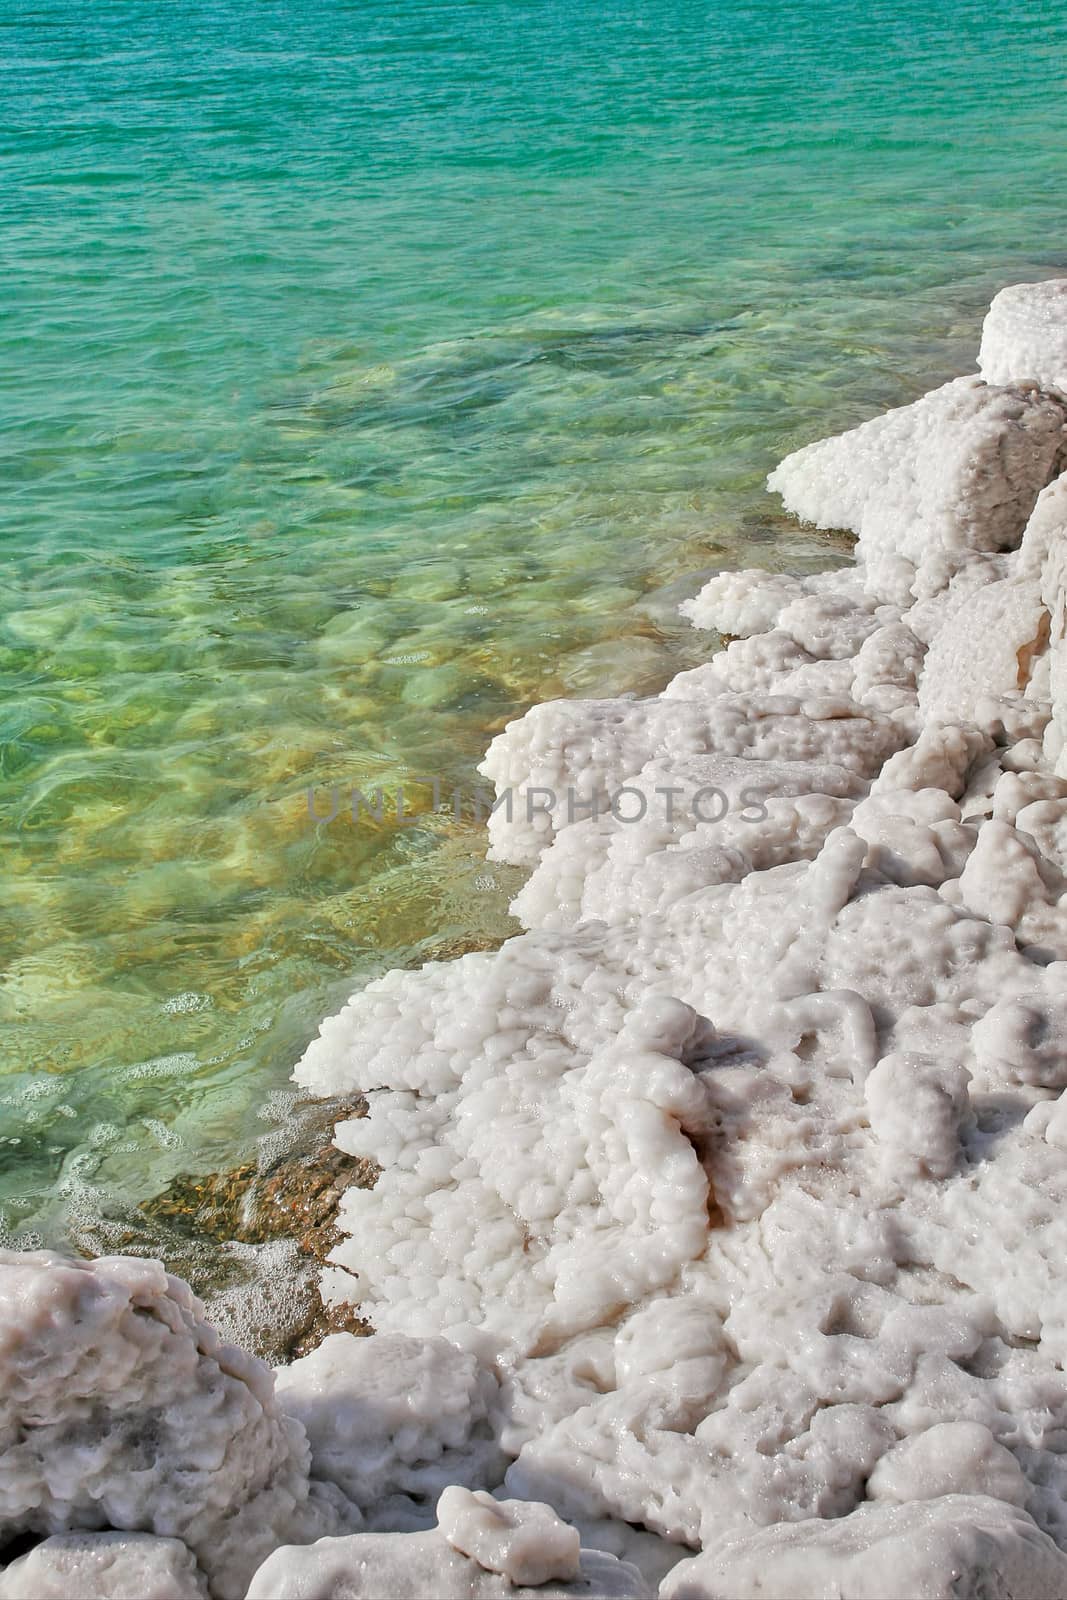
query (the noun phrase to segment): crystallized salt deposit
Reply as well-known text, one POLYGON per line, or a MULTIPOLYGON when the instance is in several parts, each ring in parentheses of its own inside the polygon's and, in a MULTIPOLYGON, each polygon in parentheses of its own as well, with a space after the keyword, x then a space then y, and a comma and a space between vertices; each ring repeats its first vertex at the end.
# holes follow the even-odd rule
POLYGON ((370 1339, 340 1333, 327 1337, 315 1351, 276 1373, 276 1391, 281 1405, 302 1424, 310 1442, 315 1477, 333 1483, 372 1520, 386 1518, 388 1527, 418 1516, 414 1501, 436 1498, 448 1485, 500 1482, 505 1464, 487 1419, 498 1387, 494 1374, 469 1353, 442 1338, 413 1339, 400 1334, 380 1334, 370 1339))
POLYGON ((1038 283, 1010 286, 1000 291, 993 301, 984 323, 978 366, 983 378, 990 384, 1011 383, 1025 377, 1047 390, 1067 391, 1067 278, 1038 283))
POLYGON ((498 789, 491 854, 532 869, 515 907, 527 930, 497 950, 376 980, 325 1023, 296 1072, 314 1092, 367 1094, 371 1114, 338 1127, 338 1144, 383 1166, 375 1189, 346 1191, 325 1293, 361 1305, 379 1332, 364 1341, 340 1334, 277 1377, 214 1342, 186 1291, 146 1263, 7 1260, 0 1268, 0 1355, 11 1377, 0 1507, 8 1533, 117 1528, 182 1539, 220 1600, 248 1589, 249 1600, 659 1593, 667 1600, 1024 1600, 1067 1600, 1067 476, 1067 405, 1057 367, 1067 336, 1061 287, 1000 296, 987 324, 983 372, 785 460, 770 481, 800 517, 858 534, 854 568, 803 578, 749 571, 714 576, 685 608, 692 622, 732 641, 650 700, 557 701, 535 708, 494 740, 483 767, 498 789))
POLYGON ((1039 493, 1063 469, 1065 410, 1061 400, 1000 376, 997 388, 972 377, 955 380, 912 404, 881 416, 839 437, 810 445, 787 458, 770 477, 769 484, 798 516, 821 527, 849 529, 858 535, 857 551, 869 595, 903 606, 944 590, 961 567, 973 566, 977 555, 1016 548, 1039 493))
POLYGON ((841 1520, 790 1523, 738 1538, 676 1568, 660 1590, 664 1600, 861 1600, 1050 1600, 1065 1593, 1067 1563, 1054 1544, 1037 1530, 1027 1516, 998 1500, 973 1496, 953 1495, 889 1507, 865 1506, 841 1520))
POLYGON ((1026 1592, 1067 1595, 1067 1462, 1065 1129, 1067 998, 1067 531, 1065 402, 1007 356, 993 386, 971 377, 786 460, 770 480, 800 517, 858 534, 855 569, 802 578, 748 571, 713 577, 685 612, 733 641, 651 700, 559 702, 537 707, 495 740, 484 765, 501 799, 490 826, 493 856, 534 869, 514 908, 530 930, 497 951, 375 982, 325 1025, 297 1075, 319 1091, 369 1092, 371 1117, 338 1129, 341 1146, 384 1162, 377 1189, 348 1196, 330 1289, 397 1334, 445 1337, 496 1367, 488 1418, 507 1457, 506 1494, 546 1502, 604 1548, 639 1551, 638 1529, 704 1554, 667 1577, 665 1594, 961 1594, 1026 1592))
POLYGON ((344 1525, 330 1496, 312 1496, 308 1476, 308 1448, 302 1430, 275 1402, 270 1369, 219 1339, 202 1318, 202 1308, 186 1286, 153 1262, 110 1256, 89 1264, 42 1253, 2 1252, 0 1261, 0 1538, 84 1529, 142 1530, 166 1540, 87 1546, 82 1557, 71 1546, 51 1543, 2 1574, 13 1596, 38 1583, 38 1594, 84 1571, 86 1584, 113 1585, 117 1596, 132 1582, 182 1582, 191 1593, 187 1564, 176 1563, 167 1541, 176 1536, 190 1549, 221 1600, 241 1600, 248 1577, 286 1529, 292 1538, 309 1538, 344 1525))
POLYGON ((178 1540, 137 1533, 60 1534, 47 1539, 0 1572, 0 1600, 143 1600, 207 1600, 208 1591, 191 1551, 178 1540))
POLYGON ((255 1575, 246 1600, 616 1600, 648 1600, 650 1593, 635 1566, 598 1551, 583 1551, 577 1577, 571 1582, 549 1581, 534 1588, 518 1584, 458 1552, 436 1531, 411 1534, 365 1534, 344 1538, 325 1538, 309 1546, 279 1548, 255 1575))
POLYGON ((486 1571, 504 1574, 512 1584, 535 1587, 553 1580, 569 1583, 580 1576, 580 1538, 576 1530, 565 1523, 547 1506, 527 1501, 498 1500, 483 1491, 474 1493, 454 1485, 443 1492, 437 1507, 438 1526, 452 1548, 468 1556, 486 1571))

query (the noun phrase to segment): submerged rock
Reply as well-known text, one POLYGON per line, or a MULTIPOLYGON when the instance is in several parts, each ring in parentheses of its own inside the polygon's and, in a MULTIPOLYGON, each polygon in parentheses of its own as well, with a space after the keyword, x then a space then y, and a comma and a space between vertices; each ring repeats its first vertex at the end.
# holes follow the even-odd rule
POLYGON ((341 1235, 335 1223, 340 1201, 348 1186, 372 1186, 379 1171, 375 1162, 350 1157, 334 1146, 334 1122, 339 1114, 362 1116, 366 1103, 360 1098, 313 1103, 288 1093, 266 1108, 275 1125, 257 1141, 257 1155, 235 1168, 216 1173, 179 1175, 161 1194, 137 1207, 86 1215, 75 1232, 76 1247, 88 1258, 119 1252, 162 1261, 192 1286, 221 1335, 272 1364, 305 1355, 332 1332, 367 1333, 370 1325, 349 1306, 324 1304, 319 1283, 322 1264, 341 1235))

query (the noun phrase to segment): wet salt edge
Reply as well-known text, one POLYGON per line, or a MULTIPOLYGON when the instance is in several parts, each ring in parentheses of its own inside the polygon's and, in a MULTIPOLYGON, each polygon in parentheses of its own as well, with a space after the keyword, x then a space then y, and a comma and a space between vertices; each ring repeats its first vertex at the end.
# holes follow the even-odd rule
POLYGON ((491 858, 534 869, 514 906, 528 931, 497 950, 376 980, 325 1023, 295 1073, 312 1093, 367 1093, 371 1115, 337 1127, 340 1148, 383 1165, 375 1189, 345 1191, 326 1291, 365 1312, 379 1331, 363 1341, 341 1333, 277 1374, 215 1338, 185 1287, 146 1261, 5 1254, 0 1280, 5 1449, 0 1485, 3 1532, 54 1535, 0 1573, 0 1596, 58 1594, 78 1580, 100 1595, 337 1596, 584 1593, 711 1597, 1067 1596, 1067 1281, 1067 1110, 1067 583, 1067 282, 1003 290, 986 320, 978 378, 962 378, 897 411, 789 456, 769 481, 802 519, 857 534, 856 567, 802 578, 737 571, 712 578, 685 612, 735 641, 650 700, 557 701, 536 707, 494 740, 482 769, 499 789, 598 792, 764 788, 767 818, 707 823, 652 803, 639 823, 517 808, 490 819, 491 858))

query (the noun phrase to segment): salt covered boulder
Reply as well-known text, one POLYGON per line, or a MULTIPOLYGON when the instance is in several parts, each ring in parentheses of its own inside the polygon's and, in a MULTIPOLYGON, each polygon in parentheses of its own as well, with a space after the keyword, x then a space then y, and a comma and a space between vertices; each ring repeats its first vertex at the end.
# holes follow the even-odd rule
POLYGON ((988 697, 1017 695, 1029 685, 1035 661, 1049 642, 1050 615, 1042 604, 1038 580, 1011 578, 983 586, 965 600, 938 633, 925 658, 919 686, 919 709, 930 720, 977 722, 978 702, 988 697))
MULTIPOLYGON (((278 1408, 268 1367, 218 1339, 189 1288, 155 1262, 121 1257, 76 1262, 48 1252, 0 1254, 0 1536, 9 1537, 25 1531, 53 1534, 78 1529, 138 1530, 181 1538, 197 1556, 217 1596, 239 1600, 247 1577, 286 1528, 290 1537, 308 1537, 338 1526, 336 1511, 326 1503, 309 1503, 308 1448, 301 1427, 278 1408)), ((122 1554, 124 1570, 140 1555, 122 1554)))
POLYGON ((332 1483, 366 1513, 385 1514, 385 1507, 410 1521, 414 1504, 396 1505, 399 1496, 435 1501, 447 1484, 499 1482, 506 1466, 486 1420, 497 1388, 494 1376, 476 1357, 442 1338, 412 1339, 401 1334, 379 1333, 364 1339, 340 1332, 325 1339, 315 1351, 276 1372, 276 1389, 280 1405, 303 1425, 311 1445, 313 1477, 332 1483))
POLYGON ((442 1526, 423 1533, 362 1535, 323 1539, 308 1547, 283 1547, 270 1556, 251 1581, 246 1600, 381 1600, 386 1595, 408 1600, 570 1600, 627 1600, 649 1600, 650 1592, 636 1567, 603 1552, 577 1549, 577 1538, 547 1507, 531 1505, 502 1512, 490 1529, 490 1496, 479 1497, 478 1512, 454 1497, 447 1506, 442 1526), (535 1529, 546 1537, 539 1552, 535 1529), (537 1580, 535 1587, 525 1580, 528 1574, 537 1580), (465 1552, 466 1545, 477 1547, 472 1555, 465 1552))
POLYGON ((1067 392, 1067 279, 1054 279, 1036 283, 1012 285, 1001 290, 995 297, 984 321, 978 364, 982 376, 990 384, 1007 384, 1029 380, 1044 389, 1067 392))
POLYGON ((785 459, 768 479, 768 487, 781 495, 788 510, 819 527, 849 529, 858 535, 857 553, 870 594, 899 603, 937 593, 949 583, 961 558, 971 552, 993 552, 1017 547, 1039 494, 1061 467, 1067 411, 1059 400, 1021 388, 991 387, 976 378, 962 378, 842 435, 804 447, 785 459))
POLYGON ((191 1551, 177 1539, 111 1532, 105 1533, 57 1535, 47 1539, 0 1572, 0 1600, 207 1600, 208 1590, 191 1551))
POLYGON ((438 1527, 451 1547, 475 1561, 483 1570, 504 1574, 513 1585, 534 1587, 552 1581, 571 1582, 580 1577, 580 1538, 578 1532, 560 1519, 550 1507, 536 1502, 497 1499, 483 1491, 474 1493, 457 1486, 444 1490, 437 1507, 438 1527))
POLYGON ((1067 1558, 1021 1509, 984 1496, 954 1495, 897 1506, 862 1506, 848 1517, 832 1521, 815 1519, 779 1525, 730 1540, 675 1568, 660 1588, 662 1600, 866 1600, 1061 1600, 1067 1593, 1067 1558))
POLYGON ((978 1494, 1011 1504, 1024 1505, 1028 1487, 1016 1457, 995 1439, 988 1426, 971 1420, 939 1424, 899 1443, 882 1456, 867 1483, 868 1499, 901 1503, 953 1494, 978 1494))

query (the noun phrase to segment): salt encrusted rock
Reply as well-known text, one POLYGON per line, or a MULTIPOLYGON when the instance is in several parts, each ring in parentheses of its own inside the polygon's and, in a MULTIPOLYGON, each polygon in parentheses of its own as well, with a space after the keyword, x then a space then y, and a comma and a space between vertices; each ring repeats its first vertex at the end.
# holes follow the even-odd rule
POLYGON ((956 800, 963 797, 969 779, 979 763, 994 747, 993 737, 984 731, 946 724, 924 728, 913 745, 896 753, 887 760, 871 786, 872 795, 895 791, 934 789, 943 791, 956 800))
POLYGON ((919 709, 929 721, 977 721, 976 708, 980 698, 1016 695, 1028 685, 1035 661, 1049 640, 1049 616, 1041 601, 1039 583, 1033 579, 1009 579, 985 585, 964 601, 938 633, 924 660, 918 696, 919 709))
POLYGON ((767 480, 771 489, 781 494, 788 509, 820 527, 847 528, 858 534, 857 554, 869 593, 900 605, 936 593, 947 585, 962 554, 1013 549, 1018 545, 1040 491, 1052 480, 1062 459, 1067 412, 1059 400, 1020 388, 992 387, 973 377, 951 382, 909 406, 889 412, 841 436, 810 445, 788 457, 767 480))
POLYGON ((923 884, 936 887, 960 875, 975 844, 977 829, 962 824, 960 805, 941 788, 885 790, 872 795, 854 808, 849 826, 870 845, 866 862, 888 880, 906 887, 923 884))
POLYGON ((605 810, 605 797, 613 796, 657 756, 684 757, 712 754, 778 762, 827 761, 863 777, 873 777, 887 757, 905 742, 905 735, 894 721, 843 696, 813 697, 729 693, 716 687, 693 690, 683 676, 661 696, 647 701, 555 701, 536 707, 494 740, 480 769, 503 791, 511 790, 513 804, 496 811, 489 821, 492 858, 532 866, 557 832, 589 814, 594 797, 605 810))
POLYGON ((779 616, 788 605, 810 592, 804 579, 786 574, 772 574, 757 568, 716 574, 692 599, 683 602, 679 609, 696 627, 730 633, 738 637, 764 634, 775 628, 779 616))
POLYGON ((867 637, 856 656, 852 693, 857 702, 888 714, 900 713, 917 704, 917 687, 926 647, 910 627, 899 621, 886 624, 867 637))
POLYGON ((107 1256, 89 1264, 48 1253, 1 1252, 0 1262, 0 1535, 109 1527, 178 1536, 194 1551, 217 1596, 239 1600, 247 1578, 284 1529, 293 1537, 306 1537, 338 1527, 337 1511, 328 1501, 309 1501, 307 1444, 299 1424, 284 1416, 275 1402, 271 1372, 260 1362, 219 1341, 188 1288, 152 1261, 107 1256))
POLYGON ((456 1486, 445 1489, 437 1506, 438 1527, 449 1545, 487 1571, 504 1575, 512 1585, 534 1587, 553 1581, 569 1584, 580 1577, 580 1538, 578 1532, 560 1519, 550 1507, 536 1502, 495 1499, 485 1491, 473 1492, 456 1486))
MULTIPOLYGON (((375 1219, 358 1262, 379 1327, 393 1326, 392 1302, 405 1302, 404 1324, 418 1333, 475 1323, 529 1346, 566 1337, 670 1282, 704 1247, 708 1226, 708 1180, 693 1142, 703 1135, 712 1109, 701 1081, 685 1063, 703 1047, 708 1027, 690 1008, 670 999, 649 997, 610 1032, 611 1049, 595 1048, 596 1027, 586 1035, 592 1048, 579 1063, 558 1033, 560 1002, 581 971, 554 970, 552 947, 531 944, 510 967, 470 972, 474 988, 459 1014, 452 1009, 453 990, 445 995, 447 1010, 411 1014, 409 1080, 422 1097, 394 1093, 375 1100, 373 1133, 349 1122, 338 1130, 339 1143, 375 1141, 380 1157, 410 1149, 367 1214, 375 1219), (477 1053, 477 1032, 493 1037, 502 1008, 514 1023, 484 1057, 477 1053)), ((374 995, 387 1015, 408 999, 394 974, 374 995)), ((332 1255, 344 1264, 351 1248, 345 1242, 332 1255)), ((353 1222, 355 1196, 345 1204, 346 1226, 353 1222)))
MULTIPOLYGON (((1041 579, 1045 563, 1053 547, 1060 546, 1067 533, 1067 468, 1065 473, 1053 480, 1039 495, 1025 529, 1020 547, 1017 569, 1020 577, 1041 579)), ((1047 604, 1054 601, 1056 597, 1054 593, 1045 599, 1047 604)))
POLYGON ((401 1508, 397 1496, 411 1497, 432 1503, 446 1485, 501 1482, 506 1464, 486 1422, 497 1388, 495 1377, 474 1356, 442 1338, 416 1340, 400 1334, 378 1334, 368 1339, 341 1333, 327 1337, 315 1351, 276 1373, 278 1403, 304 1426, 312 1450, 312 1476, 334 1484, 369 1516, 389 1502, 389 1514, 419 1522, 413 1501, 401 1508))
POLYGON ((578 1574, 573 1582, 551 1581, 533 1588, 512 1583, 506 1575, 484 1569, 479 1563, 453 1549, 437 1529, 419 1534, 365 1534, 342 1538, 326 1538, 306 1547, 285 1546, 275 1551, 254 1576, 246 1600, 370 1600, 396 1596, 409 1600, 572 1600, 650 1600, 650 1592, 635 1566, 598 1551, 582 1550, 578 1574))
POLYGON ((914 1176, 945 1178, 953 1172, 959 1159, 961 1125, 970 1112, 968 1071, 958 1063, 944 1062, 917 1053, 899 1052, 883 1056, 866 1080, 865 1093, 872 1129, 881 1145, 884 1162, 895 1175, 904 1179, 914 1176))
POLYGON ((1036 554, 1044 544, 1045 552, 1041 570, 1041 595, 1050 617, 1049 670, 1049 688, 1054 724, 1046 737, 1046 751, 1059 776, 1067 776, 1067 478, 1048 491, 1045 499, 1035 512, 1034 519, 1040 526, 1034 540, 1036 554))
POLYGON ((979 370, 988 383, 1000 384, 1030 381, 1047 390, 1067 391, 1067 279, 1055 279, 1036 283, 1015 285, 1004 288, 995 297, 985 319, 978 361, 979 370))
POLYGON ((881 1457, 868 1482, 867 1491, 869 1499, 902 1503, 954 1494, 980 1495, 1022 1506, 1029 1490, 1016 1457, 995 1439, 989 1428, 978 1422, 962 1421, 938 1424, 913 1437, 905 1439, 881 1457))
POLYGON ((0 1600, 207 1600, 208 1591, 191 1551, 177 1539, 153 1537, 144 1533, 106 1533, 58 1535, 45 1540, 26 1555, 15 1560, 0 1573, 0 1600))
POLYGON ((868 1506, 836 1521, 804 1521, 766 1529, 727 1542, 675 1568, 660 1589, 662 1600, 813 1600, 995 1600, 1061 1600, 1067 1592, 1067 1559, 1022 1510, 983 1496, 954 1495, 897 1506, 868 1506))
POLYGON ((976 1059, 996 1082, 1030 1084, 1046 1089, 1067 1087, 1067 964, 1057 963, 1034 973, 1030 984, 996 1000, 973 1025, 971 1040, 976 1059))
POLYGON ((815 857, 831 830, 849 821, 854 802, 867 788, 854 772, 832 763, 760 761, 713 755, 651 761, 627 781, 625 806, 560 830, 511 908, 529 928, 563 929, 591 917, 615 924, 663 910, 701 887, 738 882, 751 871, 815 857))

